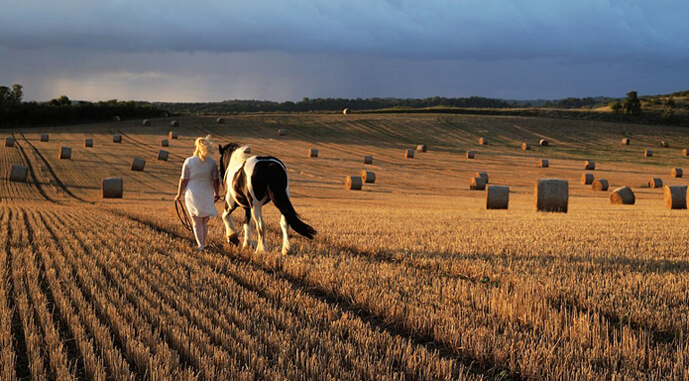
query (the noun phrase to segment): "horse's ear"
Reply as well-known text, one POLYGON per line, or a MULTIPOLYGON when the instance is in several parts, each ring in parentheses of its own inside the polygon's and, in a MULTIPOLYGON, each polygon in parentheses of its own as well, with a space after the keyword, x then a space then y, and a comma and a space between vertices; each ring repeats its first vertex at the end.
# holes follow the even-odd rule
POLYGON ((219 144, 218 146, 219 148, 219 152, 222 156, 223 150, 224 150, 222 145, 219 144))

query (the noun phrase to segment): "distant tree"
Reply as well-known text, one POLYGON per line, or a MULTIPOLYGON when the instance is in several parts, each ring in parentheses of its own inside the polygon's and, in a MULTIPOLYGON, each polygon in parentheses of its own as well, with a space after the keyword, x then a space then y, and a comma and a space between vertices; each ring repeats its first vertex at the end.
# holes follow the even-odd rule
POLYGON ((630 91, 627 96, 623 103, 623 110, 625 114, 636 116, 641 113, 641 103, 639 99, 636 91, 630 91))
POLYGON ((10 98, 11 92, 9 88, 5 86, 0 86, 0 105, 4 106, 9 104, 9 100, 10 98))
POLYGON ((49 105, 54 106, 67 106, 71 105, 71 100, 65 95, 61 95, 60 97, 53 99, 48 102, 49 105))
POLYGON ((0 106, 5 108, 19 105, 21 103, 23 95, 22 86, 18 84, 14 84, 11 88, 4 86, 0 86, 0 106))
POLYGON ((622 110, 622 103, 618 101, 612 101, 614 102, 610 102, 608 106, 609 106, 612 111, 616 113, 620 113, 622 110))
POLYGON ((12 87, 11 96, 11 104, 16 105, 20 104, 22 102, 23 94, 23 88, 22 86, 18 84, 14 84, 12 87))

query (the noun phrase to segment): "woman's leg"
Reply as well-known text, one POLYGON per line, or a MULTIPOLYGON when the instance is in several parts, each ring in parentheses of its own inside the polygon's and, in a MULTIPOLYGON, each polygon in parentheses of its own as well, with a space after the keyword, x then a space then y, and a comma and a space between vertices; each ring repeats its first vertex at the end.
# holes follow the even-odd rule
POLYGON ((205 247, 205 239, 204 228, 203 217, 192 217, 193 227, 194 234, 199 248, 205 247))
POLYGON ((204 246, 206 241, 208 233, 208 225, 210 218, 208 217, 203 217, 202 222, 203 220, 203 238, 204 246))

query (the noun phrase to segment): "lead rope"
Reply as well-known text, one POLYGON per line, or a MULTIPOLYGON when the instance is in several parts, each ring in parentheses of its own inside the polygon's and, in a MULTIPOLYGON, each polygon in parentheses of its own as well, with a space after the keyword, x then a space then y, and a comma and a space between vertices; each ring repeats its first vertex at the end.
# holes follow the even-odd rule
POLYGON ((177 200, 176 202, 175 200, 175 209, 178 217, 180 221, 184 228, 191 232, 193 232, 192 224, 189 216, 184 205, 181 200, 177 200))

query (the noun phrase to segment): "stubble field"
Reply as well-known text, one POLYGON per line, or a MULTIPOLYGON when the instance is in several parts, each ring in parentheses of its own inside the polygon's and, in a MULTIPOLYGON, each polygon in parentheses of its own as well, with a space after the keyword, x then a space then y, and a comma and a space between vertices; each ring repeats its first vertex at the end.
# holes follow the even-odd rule
POLYGON ((662 190, 645 186, 650 177, 661 177, 666 185, 686 185, 684 178, 671 178, 670 169, 687 165, 681 148, 689 148, 689 134, 680 128, 529 118, 446 115, 369 115, 267 114, 225 116, 225 124, 217 124, 214 117, 181 117, 177 128, 170 128, 171 118, 153 119, 147 128, 138 120, 86 125, 2 131, 18 139, 15 147, 0 148, 0 379, 94 379, 99 380, 232 379, 404 380, 425 379, 689 379, 689 273, 689 212, 665 209, 662 190), (177 219, 172 203, 182 163, 193 151, 193 139, 211 133, 217 143, 236 142, 251 145, 253 153, 278 156, 288 168, 292 201, 299 213, 319 232, 314 242, 292 236, 294 254, 281 255, 277 209, 265 207, 270 252, 258 254, 226 245, 221 221, 211 221, 211 248, 200 254, 177 219), (569 213, 536 213, 533 208, 534 180, 547 177, 569 179, 569 213), (596 192, 579 182, 586 160, 596 160, 595 177, 609 180, 612 188, 631 185, 637 200, 634 206, 609 205, 609 192, 596 192), (469 190, 469 179, 477 172, 488 172, 491 184, 510 186, 509 210, 485 210, 484 192, 469 190), (101 200, 100 179, 114 175, 124 179, 124 199, 101 200), (374 170, 378 179, 360 191, 344 190, 344 177, 374 170), (10 166, 22 163, 30 168, 28 183, 8 182, 10 166), (180 139, 169 141, 170 161, 157 161, 161 141, 171 129, 180 132, 180 139), (406 160, 404 150, 425 143, 429 151, 406 160), (129 170, 135 155, 147 160, 143 173, 129 170), (72 160, 58 160, 59 146, 72 146, 72 160), (83 148, 83 138, 94 138, 94 148, 83 148), (307 158, 308 148, 318 148, 319 158, 307 158), (540 158, 550 159, 550 168, 538 168, 540 158), (123 134, 122 144, 112 143, 113 133, 123 134), (374 155, 372 165, 363 164, 363 155, 374 155), (50 133, 50 142, 40 142, 40 133, 50 133), (644 158, 643 149, 654 149, 653 158, 644 158), (464 156, 469 148, 477 153, 472 161, 464 156), (551 140, 549 148, 537 145, 542 138, 551 140), (619 144, 622 137, 632 138, 629 147, 619 144), (660 140, 670 141, 670 148, 657 147, 660 140), (478 146, 478 137, 486 137, 489 145, 478 146), (522 141, 533 145, 530 151, 521 150, 522 141))

